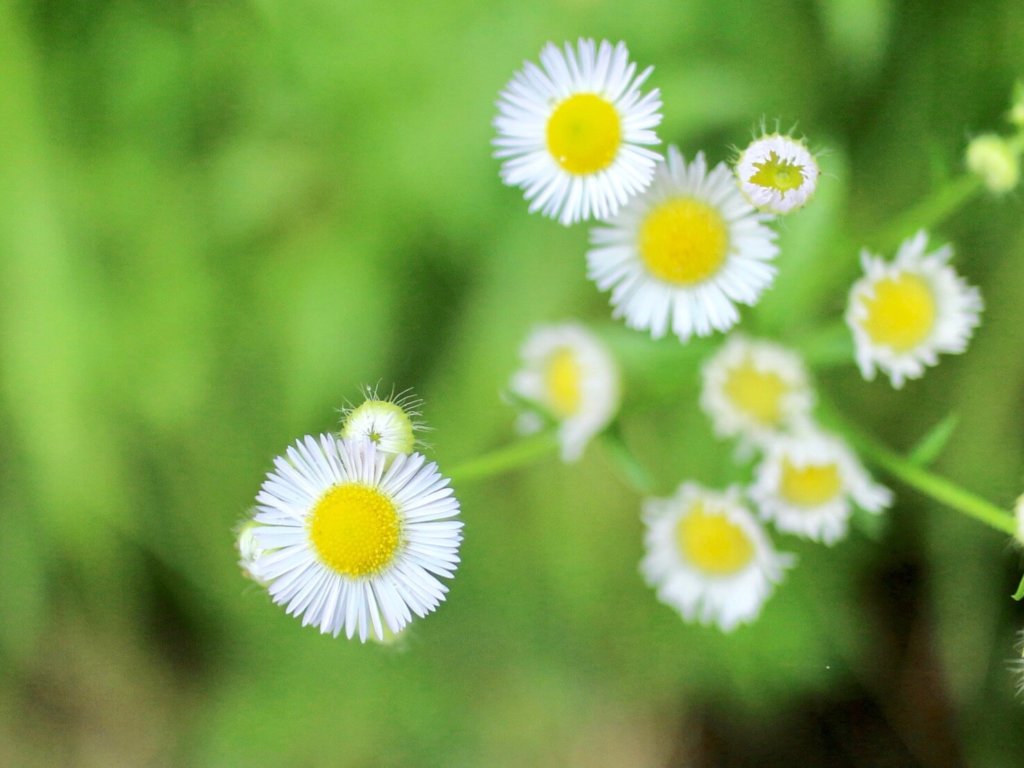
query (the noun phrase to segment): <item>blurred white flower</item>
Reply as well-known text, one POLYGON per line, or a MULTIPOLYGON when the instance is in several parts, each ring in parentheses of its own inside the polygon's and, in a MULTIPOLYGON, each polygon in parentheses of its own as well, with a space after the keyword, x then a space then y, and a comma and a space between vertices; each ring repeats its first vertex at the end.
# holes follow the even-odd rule
POLYGON ((716 433, 725 438, 741 437, 745 446, 760 446, 784 431, 809 420, 815 397, 804 363, 798 354, 779 345, 767 341, 751 340, 733 333, 714 356, 707 360, 702 368, 701 406, 711 419, 716 433))
POLYGON ((878 513, 892 504, 892 492, 887 488, 875 483, 854 454, 840 438, 815 430, 803 430, 795 434, 778 437, 768 444, 765 456, 758 467, 750 495, 757 505, 762 519, 772 521, 778 530, 831 545, 846 535, 854 504, 869 512, 878 513))
POLYGON ((641 563, 641 570, 648 584, 656 589, 659 600, 678 610, 685 620, 717 625, 726 633, 757 618, 764 603, 795 561, 792 555, 776 552, 763 528, 743 504, 739 490, 733 487, 722 493, 707 490, 695 483, 683 483, 672 498, 646 500, 644 508, 646 554, 641 563))
POLYGON ((877 368, 888 374, 894 387, 901 388, 905 380, 922 376, 926 367, 937 365, 939 353, 960 353, 964 351, 975 327, 979 324, 983 301, 977 288, 969 286, 948 264, 953 252, 951 246, 945 245, 926 255, 927 234, 922 230, 901 245, 893 262, 889 263, 864 251, 861 256, 865 276, 852 285, 845 319, 854 334, 857 363, 865 379, 873 380, 877 368))
MULTIPOLYGON (((603 343, 589 331, 575 322, 537 327, 520 348, 523 367, 513 375, 509 387, 512 393, 539 406, 557 423, 562 459, 568 462, 577 460, 582 454, 587 443, 611 422, 618 410, 620 399, 620 377, 618 365, 603 343)), ((536 412, 526 411, 520 415, 518 426, 521 433, 536 432, 543 427, 544 419, 536 412)))

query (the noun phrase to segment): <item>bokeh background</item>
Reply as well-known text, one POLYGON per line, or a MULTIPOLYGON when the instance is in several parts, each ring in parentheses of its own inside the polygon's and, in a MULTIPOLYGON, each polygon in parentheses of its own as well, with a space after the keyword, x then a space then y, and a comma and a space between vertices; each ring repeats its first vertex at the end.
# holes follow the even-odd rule
MULTIPOLYGON (((583 271, 586 230, 527 215, 518 191, 501 187, 489 146, 496 93, 547 40, 622 38, 664 96, 663 139, 725 161, 764 118, 807 134, 827 170, 812 206, 782 223, 779 283, 742 327, 784 341, 811 338, 840 319, 860 244, 873 244, 895 216, 959 173, 968 137, 1002 127, 1013 82, 1024 70, 1024 6, 1019 1, 831 0, 792 2, 365 2, 357 0, 146 1, 2 0, 0 21, 0 764, 14 766, 1011 766, 1024 764, 1024 719, 1010 662, 1024 613, 1012 600, 1021 558, 1005 539, 895 483, 899 501, 880 527, 859 529, 831 550, 776 537, 802 560, 755 624, 729 635, 684 624, 642 584, 640 500, 601 443, 571 467, 551 457, 513 473, 457 486, 466 526, 462 566, 441 609, 392 647, 352 643, 302 628, 238 572, 233 536, 274 456, 299 435, 331 429, 363 384, 414 388, 424 399, 433 457, 449 468, 512 440, 512 411, 499 400, 525 334, 537 323, 581 317, 606 337, 627 367, 623 435, 665 494, 688 477, 716 486, 743 478, 697 408, 698 361, 718 343, 656 343, 618 327, 583 271)), ((958 269, 983 290, 989 309, 969 351, 895 393, 885 382, 863 383, 849 361, 832 359, 816 376, 822 389, 864 428, 903 450, 951 411, 960 423, 936 469, 1008 508, 1023 489, 1024 245, 1019 192, 999 201, 980 194, 939 225, 937 237, 956 243, 958 269)))

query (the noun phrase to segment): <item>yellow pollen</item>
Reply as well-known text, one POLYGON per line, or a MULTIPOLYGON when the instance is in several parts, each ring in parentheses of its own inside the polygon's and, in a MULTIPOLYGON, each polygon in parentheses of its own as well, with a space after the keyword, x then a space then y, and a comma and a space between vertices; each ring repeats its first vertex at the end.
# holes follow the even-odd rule
POLYGON ((780 486, 781 494, 786 500, 798 506, 813 507, 826 503, 836 497, 842 489, 842 483, 837 464, 833 463, 799 466, 792 464, 788 459, 784 459, 782 465, 781 482, 780 486))
POLYGON ((400 541, 400 525, 397 511, 393 502, 377 489, 353 482, 333 486, 324 494, 313 509, 309 526, 312 543, 321 560, 336 572, 349 577, 361 577, 382 571, 392 560, 400 541))
POLYGON ((569 97, 558 104, 548 121, 546 132, 548 150, 563 169, 571 174, 580 175, 593 174, 609 166, 615 158, 621 144, 621 122, 618 112, 612 104, 601 96, 591 93, 580 93, 569 97))
POLYGON ((579 409, 581 398, 581 369, 571 349, 564 348, 558 350, 548 358, 545 376, 545 386, 548 402, 554 416, 563 419, 574 415, 579 409))
POLYGON ((766 426, 779 426, 783 419, 782 399, 791 390, 786 381, 776 373, 757 369, 749 359, 730 371, 724 386, 724 392, 733 405, 759 423, 766 426))
POLYGON ((662 280, 679 285, 694 285, 714 275, 724 263, 728 248, 728 233, 726 224, 721 215, 714 207, 693 198, 677 198, 661 203, 649 213, 641 226, 638 245, 641 257, 651 273, 662 280))
POLYGON ((707 574, 718 576, 726 576, 737 572, 748 566, 754 555, 754 546, 745 531, 722 514, 707 510, 702 502, 698 501, 678 523, 676 529, 677 545, 685 560, 707 574))
POLYGON ((926 339, 934 328, 936 317, 936 302, 930 286, 918 275, 905 273, 880 280, 874 287, 874 296, 861 299, 868 316, 861 322, 864 330, 876 344, 888 346, 897 352, 905 352, 912 349, 926 339))
POLYGON ((773 150, 766 161, 753 164, 759 170, 749 179, 750 183, 769 188, 782 192, 799 188, 804 181, 801 166, 781 159, 773 150))

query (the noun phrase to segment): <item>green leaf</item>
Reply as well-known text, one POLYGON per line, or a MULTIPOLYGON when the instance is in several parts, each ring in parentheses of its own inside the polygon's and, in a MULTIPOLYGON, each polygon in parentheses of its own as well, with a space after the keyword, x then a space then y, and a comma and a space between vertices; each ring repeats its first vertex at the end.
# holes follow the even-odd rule
POLYGON ((1024 599, 1024 577, 1023 575, 1017 589, 1013 595, 1013 599, 1017 601, 1024 599))
POLYGON ((952 412, 930 429, 909 452, 908 459, 914 465, 924 467, 933 463, 939 456, 945 447, 959 423, 959 416, 952 412))

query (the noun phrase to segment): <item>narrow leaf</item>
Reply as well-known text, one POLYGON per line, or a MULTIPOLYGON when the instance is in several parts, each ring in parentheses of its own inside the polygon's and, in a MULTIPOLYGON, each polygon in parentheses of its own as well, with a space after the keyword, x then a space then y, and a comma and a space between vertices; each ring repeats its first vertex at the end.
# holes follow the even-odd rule
POLYGON ((959 420, 958 414, 951 413, 926 432, 909 453, 908 459, 912 464, 922 467, 932 464, 940 455, 957 427, 959 420))

